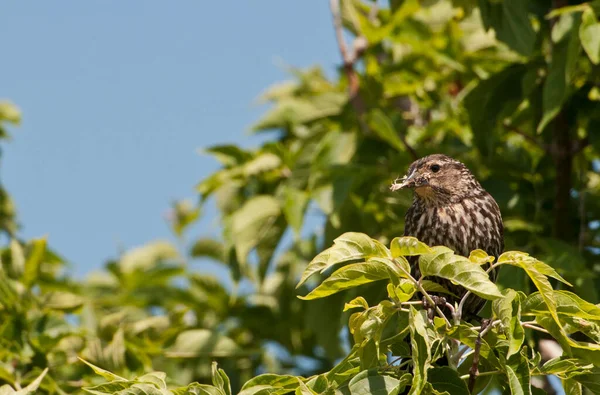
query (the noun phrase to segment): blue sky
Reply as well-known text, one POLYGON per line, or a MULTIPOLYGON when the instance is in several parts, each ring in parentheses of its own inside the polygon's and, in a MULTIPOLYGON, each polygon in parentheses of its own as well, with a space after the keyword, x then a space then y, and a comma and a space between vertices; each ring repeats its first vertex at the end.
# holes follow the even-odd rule
MULTIPOLYGON (((65 1, 56 2, 5 2, 2 7, 0 34, 3 39, 3 59, 0 77, 0 96, 16 103, 23 112, 23 126, 12 129, 14 140, 2 147, 1 180, 16 200, 23 237, 28 238, 48 235, 50 244, 70 261, 76 274, 81 275, 98 268, 122 249, 157 239, 172 238, 164 218, 171 201, 182 198, 195 198, 194 185, 218 166, 214 160, 196 153, 200 148, 219 143, 236 143, 248 147, 258 144, 260 137, 250 135, 249 128, 266 110, 254 101, 268 85, 288 78, 282 64, 304 67, 319 63, 330 73, 339 62, 327 1, 318 0, 289 1, 273 0, 228 2, 210 1, 65 1)), ((205 221, 197 234, 214 234, 218 229, 213 221, 205 221)))

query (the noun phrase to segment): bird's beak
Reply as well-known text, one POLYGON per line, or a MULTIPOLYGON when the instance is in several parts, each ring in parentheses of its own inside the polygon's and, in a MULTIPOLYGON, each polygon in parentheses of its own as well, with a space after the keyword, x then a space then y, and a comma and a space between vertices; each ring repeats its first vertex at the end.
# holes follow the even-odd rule
POLYGON ((398 181, 399 180, 395 180, 390 187, 390 191, 395 191, 406 188, 413 188, 415 185, 415 171, 414 171, 409 175, 407 175, 398 181))

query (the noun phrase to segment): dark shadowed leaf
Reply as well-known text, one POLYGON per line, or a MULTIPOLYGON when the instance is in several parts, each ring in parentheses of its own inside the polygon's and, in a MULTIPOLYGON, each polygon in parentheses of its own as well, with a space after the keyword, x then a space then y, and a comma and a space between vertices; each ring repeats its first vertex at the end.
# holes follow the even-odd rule
POLYGON ((448 367, 439 367, 435 368, 429 369, 428 374, 428 381, 434 389, 440 392, 445 391, 453 395, 469 395, 469 392, 464 380, 461 379, 456 371, 448 367))

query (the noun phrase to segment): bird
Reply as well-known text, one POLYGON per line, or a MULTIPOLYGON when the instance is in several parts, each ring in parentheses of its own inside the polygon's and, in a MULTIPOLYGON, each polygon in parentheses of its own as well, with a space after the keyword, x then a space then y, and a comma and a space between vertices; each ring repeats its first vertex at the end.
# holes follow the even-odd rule
MULTIPOLYGON (((504 249, 503 224, 500 208, 495 200, 481 185, 469 169, 461 162, 443 154, 434 154, 418 159, 410 165, 406 174, 402 179, 394 181, 390 189, 394 191, 411 188, 414 192, 412 204, 406 213, 404 235, 414 237, 430 246, 441 245, 448 247, 458 254, 468 257, 471 251, 480 249, 497 259, 504 249)), ((436 277, 434 281, 445 287, 453 296, 443 295, 452 306, 461 300, 468 290, 461 286, 453 284, 448 280, 436 277)), ((485 304, 485 300, 471 293, 465 300, 462 311, 463 316, 477 316, 485 304)), ((409 257, 412 273, 416 278, 420 277, 418 269, 417 257, 409 257)), ((499 271, 495 269, 490 273, 490 279, 495 282, 499 271)))

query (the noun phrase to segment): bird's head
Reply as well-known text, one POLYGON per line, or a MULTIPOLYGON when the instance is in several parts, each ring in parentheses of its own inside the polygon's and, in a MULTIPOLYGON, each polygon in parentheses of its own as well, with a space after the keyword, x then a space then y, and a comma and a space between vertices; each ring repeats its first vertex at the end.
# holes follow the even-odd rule
POLYGON ((457 198, 468 196, 478 190, 481 187, 472 174, 464 164, 454 159, 442 154, 435 154, 427 156, 415 161, 410 166, 405 176, 401 179, 394 181, 390 188, 393 191, 408 188, 414 189, 417 196, 422 199, 433 201, 447 200, 453 198, 457 198))

